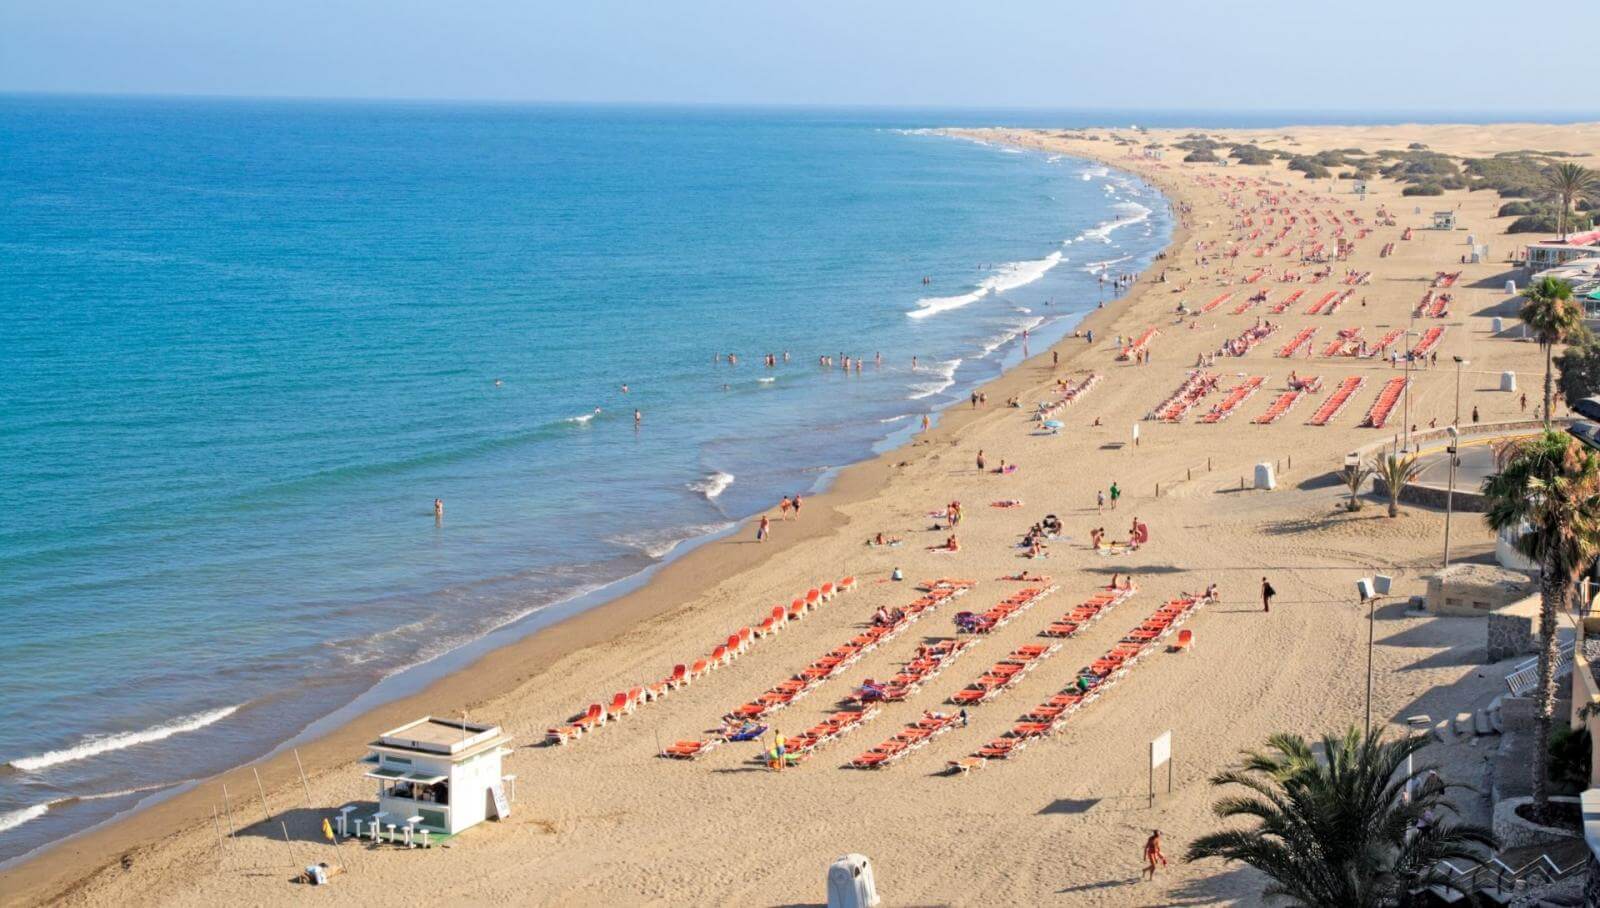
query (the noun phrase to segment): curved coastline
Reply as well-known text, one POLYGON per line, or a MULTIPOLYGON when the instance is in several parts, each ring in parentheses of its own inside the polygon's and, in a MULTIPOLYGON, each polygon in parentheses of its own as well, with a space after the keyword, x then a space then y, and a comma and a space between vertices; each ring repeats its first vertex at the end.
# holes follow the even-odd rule
MULTIPOLYGON (((0 904, 43 902, 69 893, 102 869, 206 818, 212 799, 200 790, 213 782, 253 788, 252 770, 259 771, 271 797, 299 801, 283 792, 299 789, 297 758, 310 776, 348 767, 376 731, 428 713, 470 712, 493 715, 496 696, 538 679, 546 667, 562 656, 619 638, 684 605, 706 576, 724 577, 753 570, 812 539, 837 533, 851 523, 843 507, 871 497, 893 471, 901 453, 913 444, 948 444, 985 411, 967 411, 953 398, 935 405, 935 427, 921 435, 912 420, 900 420, 862 459, 821 472, 808 502, 811 521, 790 527, 759 548, 720 544, 744 533, 757 515, 742 515, 715 532, 687 538, 643 570, 512 619, 473 640, 383 678, 354 699, 309 722, 302 730, 257 758, 210 777, 174 783, 129 808, 61 840, 0 863, 0 904)), ((1069 342, 1075 327, 1095 328, 1142 295, 1143 285, 1137 286, 1105 307, 1058 319, 1062 337, 1023 358, 1024 345, 1015 337, 1001 346, 998 376, 969 383, 1001 399, 1038 384, 1054 350, 1068 365, 1083 346, 1069 342)), ((1154 187, 1169 205, 1183 196, 1173 181, 1124 170, 1109 157, 1079 159, 1154 187)), ((1189 231, 1174 220, 1165 243, 1148 252, 1181 248, 1189 231)), ((962 130, 935 130, 939 134, 963 139, 962 130)))

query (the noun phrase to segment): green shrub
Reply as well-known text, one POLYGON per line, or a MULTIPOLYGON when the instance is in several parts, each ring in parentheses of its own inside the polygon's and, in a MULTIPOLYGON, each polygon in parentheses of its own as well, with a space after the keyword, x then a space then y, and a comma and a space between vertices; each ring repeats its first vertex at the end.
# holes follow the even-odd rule
POLYGON ((1238 160, 1240 164, 1249 165, 1269 165, 1273 159, 1272 153, 1255 145, 1237 145, 1230 151, 1230 156, 1238 160))
POLYGON ((1539 212, 1541 206, 1525 201, 1514 201, 1502 205, 1498 211, 1497 216, 1501 217, 1534 215, 1539 212))
MULTIPOLYGON (((1507 229, 1507 233, 1544 233, 1555 234, 1559 228, 1557 214, 1553 206, 1537 213, 1518 218, 1507 229)), ((1592 215, 1568 215, 1567 228, 1569 232, 1577 232, 1592 229, 1594 220, 1592 215)))
POLYGON ((1437 183, 1423 183, 1406 186, 1402 191, 1402 196, 1438 196, 1443 194, 1444 190, 1442 186, 1437 183))
POLYGON ((1190 152, 1183 160, 1189 162, 1213 163, 1219 160, 1213 151, 1209 149, 1199 149, 1190 152))
POLYGON ((1575 731, 1563 723, 1558 723, 1551 733, 1549 744, 1550 765, 1549 770, 1551 781, 1559 794, 1578 794, 1587 788, 1590 766, 1591 743, 1589 733, 1585 727, 1575 731))

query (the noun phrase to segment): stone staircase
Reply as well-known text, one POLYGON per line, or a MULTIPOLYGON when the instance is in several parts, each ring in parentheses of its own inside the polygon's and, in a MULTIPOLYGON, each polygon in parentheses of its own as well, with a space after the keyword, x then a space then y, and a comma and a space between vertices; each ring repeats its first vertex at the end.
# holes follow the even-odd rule
POLYGON ((1478 737, 1503 734, 1504 726, 1501 712, 1502 694, 1485 706, 1469 712, 1461 712, 1435 722, 1428 716, 1409 716, 1407 722, 1415 727, 1426 727, 1431 723, 1433 736, 1442 744, 1454 744, 1462 741, 1469 745, 1476 745, 1478 737))

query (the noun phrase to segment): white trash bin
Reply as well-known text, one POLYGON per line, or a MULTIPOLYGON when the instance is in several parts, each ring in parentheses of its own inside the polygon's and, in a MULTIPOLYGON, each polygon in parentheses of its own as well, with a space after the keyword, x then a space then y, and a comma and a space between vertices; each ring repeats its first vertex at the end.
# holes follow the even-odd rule
POLYGON ((875 890, 875 883, 870 862, 865 856, 852 852, 835 861, 829 868, 827 874, 827 908, 872 908, 881 902, 875 890))
POLYGON ((1500 390, 1506 392, 1513 392, 1517 391, 1515 371, 1504 371, 1501 376, 1500 385, 1500 390))
POLYGON ((1274 465, 1270 461, 1256 464, 1254 474, 1254 487, 1259 490, 1271 490, 1275 488, 1274 465))

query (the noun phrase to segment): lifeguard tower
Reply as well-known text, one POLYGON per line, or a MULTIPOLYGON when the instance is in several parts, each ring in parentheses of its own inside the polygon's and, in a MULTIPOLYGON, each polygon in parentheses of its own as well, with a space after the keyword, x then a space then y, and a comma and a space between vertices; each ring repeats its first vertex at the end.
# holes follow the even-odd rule
POLYGON ((1436 230, 1452 230, 1456 229, 1456 212, 1453 210, 1445 210, 1443 211, 1435 211, 1432 216, 1432 228, 1436 230))
POLYGON ((426 830, 438 834, 454 835, 491 817, 502 818, 509 816, 510 804, 506 786, 514 783, 514 776, 502 775, 502 758, 513 752, 504 746, 512 740, 498 726, 427 716, 378 736, 364 762, 371 767, 365 776, 378 781, 378 812, 370 822, 381 825, 407 830, 406 841, 411 842, 413 830, 426 830))

